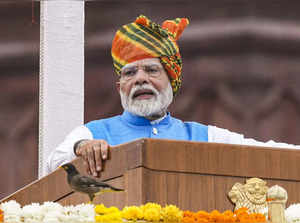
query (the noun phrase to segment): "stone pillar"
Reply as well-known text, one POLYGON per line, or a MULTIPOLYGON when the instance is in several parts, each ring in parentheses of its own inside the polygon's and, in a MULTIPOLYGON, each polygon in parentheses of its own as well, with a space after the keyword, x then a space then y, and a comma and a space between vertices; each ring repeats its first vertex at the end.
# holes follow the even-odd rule
POLYGON ((80 0, 56 0, 46 1, 44 0, 40 2, 41 11, 40 36, 40 87, 39 110, 39 178, 48 173, 46 162, 50 152, 55 148, 74 127, 83 123, 84 115, 84 1, 80 0))

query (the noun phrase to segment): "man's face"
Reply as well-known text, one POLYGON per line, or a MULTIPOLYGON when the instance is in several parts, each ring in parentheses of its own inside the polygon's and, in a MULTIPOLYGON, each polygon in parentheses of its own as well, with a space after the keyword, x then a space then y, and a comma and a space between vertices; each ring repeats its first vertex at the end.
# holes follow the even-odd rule
POLYGON ((150 58, 136 61, 132 63, 128 64, 122 68, 120 82, 116 83, 120 93, 122 105, 124 109, 132 113, 137 115, 146 117, 153 116, 159 116, 165 113, 173 98, 173 94, 171 85, 167 74, 160 62, 158 58, 150 58))

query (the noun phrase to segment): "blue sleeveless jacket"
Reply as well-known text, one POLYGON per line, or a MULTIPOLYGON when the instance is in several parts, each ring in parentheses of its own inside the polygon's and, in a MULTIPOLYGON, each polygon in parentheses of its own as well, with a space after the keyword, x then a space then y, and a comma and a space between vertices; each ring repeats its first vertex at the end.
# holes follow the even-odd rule
POLYGON ((137 116, 130 113, 125 110, 122 115, 115 116, 110 118, 92 121, 84 125, 92 132, 92 134, 94 139, 103 139, 107 141, 109 145, 117 145, 131 141, 141 138, 152 138, 167 139, 182 140, 197 141, 208 142, 208 127, 199 123, 195 122, 182 122, 181 120, 171 117, 168 112, 167 116, 157 124, 151 124, 151 121, 143 117, 137 116))

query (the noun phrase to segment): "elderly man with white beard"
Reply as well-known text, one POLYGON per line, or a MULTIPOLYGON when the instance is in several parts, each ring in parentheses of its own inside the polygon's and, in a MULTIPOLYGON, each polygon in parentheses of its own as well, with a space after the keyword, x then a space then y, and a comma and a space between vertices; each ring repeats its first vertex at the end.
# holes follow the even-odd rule
POLYGON ((140 16, 133 22, 123 26, 118 30, 113 40, 111 53, 115 72, 119 75, 119 80, 116 84, 119 91, 124 112, 120 115, 105 119, 92 121, 74 129, 56 149, 50 155, 48 161, 48 171, 51 172, 59 166, 72 160, 77 156, 81 156, 89 174, 98 177, 102 169, 103 161, 107 159, 108 147, 117 145, 141 138, 153 138, 196 141, 197 142, 214 142, 290 148, 300 148, 299 146, 269 141, 265 143, 243 137, 243 135, 210 125, 207 126, 196 122, 184 122, 171 116, 167 110, 181 85, 181 78, 182 62, 178 46, 176 42, 189 22, 184 17, 165 21, 161 26, 153 22, 144 16, 140 16))

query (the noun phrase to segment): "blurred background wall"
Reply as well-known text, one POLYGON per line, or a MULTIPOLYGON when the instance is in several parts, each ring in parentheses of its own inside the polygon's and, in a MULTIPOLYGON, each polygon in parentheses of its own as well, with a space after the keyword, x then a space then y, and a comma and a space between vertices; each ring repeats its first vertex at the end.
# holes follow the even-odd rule
MULTIPOLYGON (((166 0, 156 1, 136 0, 132 1, 102 0, 86 1, 85 58, 85 121, 112 116, 122 112, 119 97, 114 84, 117 79, 113 73, 110 52, 111 41, 114 33, 121 25, 133 21, 139 14, 144 14, 154 21, 160 23, 166 19, 187 16, 190 20, 190 25, 183 34, 179 42, 183 59, 183 86, 170 109, 171 113, 179 118, 187 121, 191 120, 226 128, 263 141, 271 139, 300 145, 300 75, 300 0, 285 1, 279 0, 203 0, 199 1, 187 0, 166 0)), ((9 0, 0 2, 0 128, 0 177, 0 199, 37 178, 38 142, 39 28, 39 2, 9 0)))

